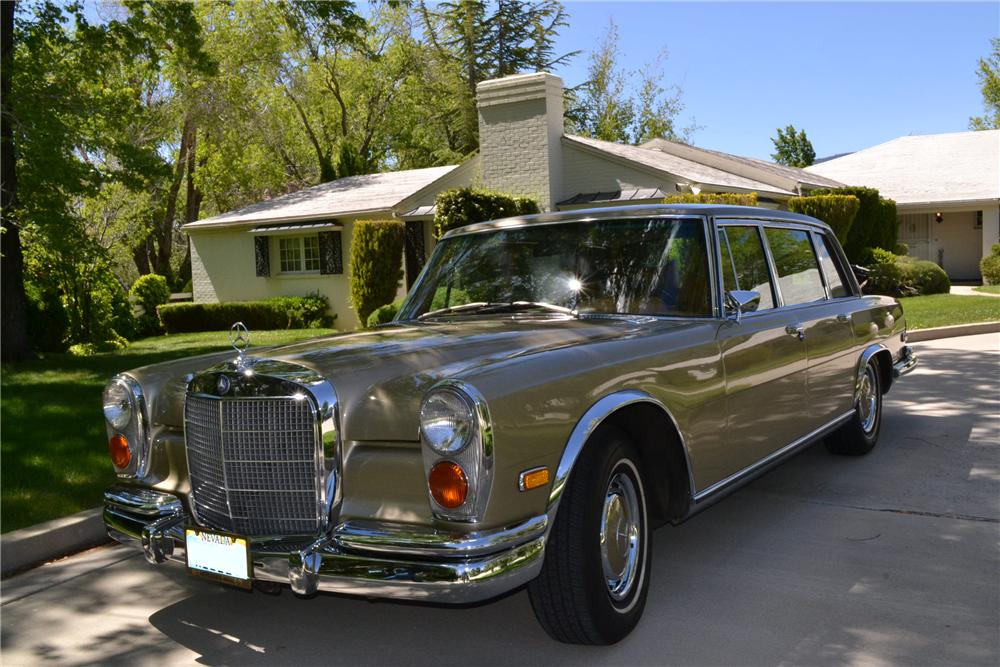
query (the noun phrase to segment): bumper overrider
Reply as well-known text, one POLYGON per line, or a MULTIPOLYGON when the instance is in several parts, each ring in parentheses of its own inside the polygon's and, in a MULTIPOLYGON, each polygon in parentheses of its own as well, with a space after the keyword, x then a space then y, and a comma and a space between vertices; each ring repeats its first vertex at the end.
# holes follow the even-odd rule
MULTIPOLYGON (((294 592, 307 595, 322 591, 369 597, 407 599, 449 603, 467 603, 490 599, 530 581, 538 575, 542 566, 547 516, 541 515, 518 525, 502 529, 464 534, 455 534, 422 527, 373 521, 345 521, 318 539, 299 537, 250 538, 254 581, 288 583, 294 592)), ((148 562, 155 564, 171 561, 186 564, 185 526, 196 526, 180 500, 173 495, 139 487, 115 486, 106 491, 103 517, 109 536, 123 544, 141 547, 148 562)))
POLYGON ((898 359, 893 364, 893 379, 898 378, 911 372, 917 365, 917 358, 914 354, 912 348, 908 345, 904 345, 900 350, 898 359))

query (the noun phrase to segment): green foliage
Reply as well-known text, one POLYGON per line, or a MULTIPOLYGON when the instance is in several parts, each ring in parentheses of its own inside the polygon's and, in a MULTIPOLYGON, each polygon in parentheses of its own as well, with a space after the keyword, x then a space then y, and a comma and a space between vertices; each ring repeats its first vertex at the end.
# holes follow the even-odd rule
POLYGON ((402 304, 402 300, 398 299, 392 303, 384 305, 377 308, 370 314, 366 321, 367 328, 373 328, 377 326, 391 322, 394 320, 402 304))
POLYGON ((851 195, 827 194, 804 197, 797 197, 789 199, 787 203, 789 210, 816 218, 828 224, 843 245, 849 237, 849 232, 855 222, 860 206, 859 198, 851 195))
POLYGON ((880 248, 871 248, 869 252, 870 260, 868 264, 871 271, 865 290, 869 293, 887 294, 894 296, 910 296, 949 293, 951 285, 950 280, 944 270, 935 263, 906 256, 899 256, 880 248))
POLYGON ((498 192, 469 188, 459 188, 440 193, 436 199, 435 234, 439 238, 452 229, 466 225, 505 217, 534 214, 540 212, 537 201, 531 198, 512 195, 498 192))
POLYGON ((217 330, 228 330, 233 323, 241 321, 252 330, 278 329, 321 328, 329 327, 336 316, 328 315, 329 307, 327 298, 317 293, 302 297, 278 297, 257 301, 214 303, 182 303, 161 305, 157 310, 161 322, 167 334, 217 330))
POLYGON ((691 203, 718 204, 748 206, 758 206, 758 195, 755 191, 749 193, 701 193, 697 194, 689 193, 670 195, 664 198, 663 203, 668 204, 691 203))
POLYGON ((980 262, 980 269, 984 282, 990 285, 1000 285, 1000 243, 993 243, 990 254, 983 257, 980 262))
POLYGON ((81 343, 70 346, 68 352, 71 356, 84 357, 91 356, 98 354, 123 350, 128 347, 128 341, 121 338, 117 338, 95 343, 81 343))
POLYGON ((27 287, 27 329, 30 335, 29 343, 35 352, 62 352, 66 350, 66 341, 69 335, 70 324, 57 290, 31 283, 27 287))
POLYGON ((804 130, 798 130, 791 124, 784 128, 777 128, 777 137, 771 139, 776 151, 770 155, 776 163, 792 167, 802 168, 812 165, 815 160, 815 151, 804 130))
POLYGON ((393 300, 402 277, 402 257, 405 235, 403 223, 396 220, 355 221, 351 247, 350 270, 350 298, 361 322, 367 323, 369 315, 379 306, 393 300))
POLYGON ((168 302, 171 294, 166 278, 156 274, 147 274, 139 278, 133 285, 129 294, 144 311, 137 319, 137 328, 140 335, 153 335, 161 332, 161 325, 156 311, 157 307, 168 302))
POLYGON ((986 113, 982 116, 970 118, 969 129, 974 130, 1000 129, 1000 37, 993 37, 991 41, 991 51, 989 55, 979 60, 977 72, 986 113))
POLYGON ((860 205, 854 221, 845 240, 841 240, 844 250, 851 262, 860 263, 864 258, 864 253, 867 248, 880 248, 893 251, 897 243, 898 225, 895 201, 880 197, 878 189, 861 187, 845 187, 833 189, 824 189, 813 191, 810 195, 850 195, 859 199, 860 205))
POLYGON ((893 251, 894 254, 903 256, 908 255, 909 251, 909 246, 905 243, 897 243, 894 248, 893 251))
POLYGON ((617 25, 610 19, 607 32, 590 56, 587 81, 578 90, 570 90, 567 95, 567 129, 574 133, 607 141, 638 144, 659 138, 675 141, 687 141, 698 126, 694 123, 684 128, 677 127, 677 119, 684 108, 682 100, 683 91, 679 85, 668 85, 664 83, 667 54, 665 49, 661 50, 653 61, 636 71, 622 68, 617 25), (638 81, 636 94, 629 93, 631 81, 638 81))

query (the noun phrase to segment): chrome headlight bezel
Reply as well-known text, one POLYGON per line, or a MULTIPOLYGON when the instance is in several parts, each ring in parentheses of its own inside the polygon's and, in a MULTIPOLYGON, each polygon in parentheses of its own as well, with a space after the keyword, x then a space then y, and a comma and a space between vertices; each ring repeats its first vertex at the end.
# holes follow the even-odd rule
POLYGON ((143 477, 146 473, 149 445, 148 440, 146 402, 142 389, 138 381, 126 374, 120 374, 113 377, 105 387, 102 398, 106 398, 109 392, 118 392, 120 397, 128 396, 128 421, 122 420, 114 423, 108 418, 107 409, 104 415, 107 435, 108 439, 117 434, 123 435, 127 440, 131 456, 128 464, 125 468, 114 467, 118 477, 128 479, 143 477))
POLYGON ((474 409, 471 399, 463 392, 451 387, 440 387, 432 390, 425 395, 420 407, 420 427, 422 441, 436 453, 444 457, 460 454, 472 441, 476 424, 474 409))
MULTIPOLYGON (((450 447, 433 446, 429 440, 421 418, 420 436, 426 481, 435 465, 444 461, 455 463, 462 468, 468 483, 468 491, 465 502, 457 508, 446 508, 437 503, 428 485, 428 497, 433 515, 440 520, 474 523, 482 520, 491 491, 493 472, 493 428, 489 410, 483 395, 466 381, 446 380, 435 384, 425 395, 421 405, 421 417, 428 412, 423 409, 431 401, 438 397, 459 401, 468 409, 469 421, 468 432, 463 434, 462 439, 450 442, 450 447)), ((466 418, 463 409, 459 417, 466 418)))

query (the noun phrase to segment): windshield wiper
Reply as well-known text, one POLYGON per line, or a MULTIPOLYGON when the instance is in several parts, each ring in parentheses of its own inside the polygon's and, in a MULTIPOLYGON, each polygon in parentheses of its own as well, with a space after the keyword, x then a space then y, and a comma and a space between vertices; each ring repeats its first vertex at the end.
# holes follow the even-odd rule
POLYGON ((543 302, 520 301, 512 302, 476 302, 432 310, 417 316, 418 321, 442 315, 473 312, 478 313, 493 313, 512 312, 536 309, 578 317, 577 313, 569 308, 543 302))

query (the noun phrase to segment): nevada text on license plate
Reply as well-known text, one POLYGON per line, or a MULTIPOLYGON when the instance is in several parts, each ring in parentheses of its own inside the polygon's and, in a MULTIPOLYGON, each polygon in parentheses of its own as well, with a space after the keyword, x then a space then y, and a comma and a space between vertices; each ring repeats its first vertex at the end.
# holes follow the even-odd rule
POLYGON ((188 527, 185 532, 187 567, 190 574, 250 589, 253 570, 248 538, 231 534, 188 527))

